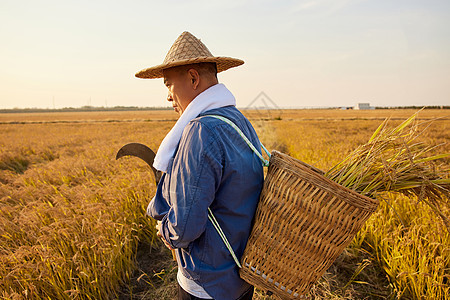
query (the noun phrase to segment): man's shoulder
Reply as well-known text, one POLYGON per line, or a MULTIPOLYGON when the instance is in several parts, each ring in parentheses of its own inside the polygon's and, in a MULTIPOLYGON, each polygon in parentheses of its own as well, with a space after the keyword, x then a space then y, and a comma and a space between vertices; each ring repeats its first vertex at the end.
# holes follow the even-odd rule
POLYGON ((184 146, 187 146, 191 149, 196 149, 202 145, 209 145, 207 149, 211 149, 224 143, 222 142, 230 132, 230 130, 234 130, 232 127, 222 120, 210 116, 221 116, 230 120, 238 126, 243 122, 242 118, 246 119, 237 108, 233 106, 229 107, 225 107, 211 110, 202 113, 190 121, 184 129, 181 142, 184 146))
POLYGON ((209 110, 202 113, 196 118, 191 121, 194 122, 198 122, 208 127, 214 127, 218 125, 222 125, 225 123, 221 120, 213 117, 207 117, 212 115, 224 117, 230 120, 234 123, 239 126, 239 123, 245 122, 247 121, 244 115, 234 106, 225 107, 214 109, 209 110))
POLYGON ((227 140, 226 136, 234 133, 235 129, 223 120, 210 116, 220 116, 229 120, 239 128, 243 133, 248 138, 252 141, 257 141, 257 136, 250 122, 235 106, 228 106, 203 112, 199 116, 192 120, 190 122, 185 128, 184 134, 187 136, 197 136, 203 140, 204 142, 210 139, 216 140, 227 140))

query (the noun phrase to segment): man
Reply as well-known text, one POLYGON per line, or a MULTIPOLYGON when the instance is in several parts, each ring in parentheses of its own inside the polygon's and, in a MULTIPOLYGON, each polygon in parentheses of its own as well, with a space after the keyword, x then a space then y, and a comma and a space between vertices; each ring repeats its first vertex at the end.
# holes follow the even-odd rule
POLYGON ((261 152, 258 138, 251 124, 235 107, 235 98, 224 85, 218 83, 217 73, 243 64, 241 60, 225 57, 214 57, 201 41, 188 32, 184 32, 173 44, 166 57, 163 64, 140 71, 135 75, 140 78, 164 78, 164 83, 168 89, 168 100, 180 116, 177 122, 162 142, 154 161, 154 167, 163 172, 155 197, 148 206, 147 213, 157 220, 157 233, 169 249, 175 249, 178 266, 177 280, 179 285, 178 299, 252 299, 253 287, 239 277, 237 264, 208 217, 208 208, 210 208, 238 259, 242 256, 250 232, 252 221, 263 182, 262 162, 233 127, 221 120, 207 115, 217 115, 227 118, 237 125, 256 148, 261 152))

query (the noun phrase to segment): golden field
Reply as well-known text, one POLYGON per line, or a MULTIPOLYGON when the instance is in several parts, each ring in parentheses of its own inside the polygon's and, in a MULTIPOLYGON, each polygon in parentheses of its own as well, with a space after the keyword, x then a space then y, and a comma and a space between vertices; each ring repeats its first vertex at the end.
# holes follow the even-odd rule
MULTIPOLYGON (((155 192, 153 176, 148 166, 138 159, 126 158, 116 161, 115 154, 122 145, 131 142, 143 143, 156 150, 160 142, 176 121, 177 115, 170 111, 140 111, 136 112, 112 112, 0 114, 0 299, 170 299, 173 294, 174 269, 169 256, 161 254, 161 243, 154 237, 154 222, 145 216, 145 208, 155 192), (136 257, 138 247, 147 251, 143 254, 156 259, 146 263, 146 269, 136 257), (148 249, 141 245, 152 245, 148 249)), ((390 194, 381 196, 388 201, 382 201, 378 210, 369 220, 350 246, 327 272, 312 291, 310 296, 323 299, 450 299, 450 236, 440 219, 426 206, 416 200, 390 194)), ((245 111, 267 148, 279 150, 324 170, 329 169, 351 151, 368 140, 384 118, 391 117, 393 126, 412 115, 414 110, 382 110, 360 111, 322 110, 286 110, 281 112, 245 111)), ((423 110, 419 115, 420 121, 435 119, 420 139, 430 145, 439 145, 435 153, 450 153, 450 112, 446 110, 423 110)), ((258 290, 254 299, 271 299, 258 290)), ((448 171, 450 162, 442 159, 440 167, 448 171)), ((449 216, 448 205, 442 208, 444 214, 449 216)))

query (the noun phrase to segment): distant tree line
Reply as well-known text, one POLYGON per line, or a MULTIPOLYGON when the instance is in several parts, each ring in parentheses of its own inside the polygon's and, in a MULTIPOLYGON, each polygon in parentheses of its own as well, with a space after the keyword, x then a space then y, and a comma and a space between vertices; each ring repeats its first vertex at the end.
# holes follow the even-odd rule
POLYGON ((441 106, 435 105, 437 106, 406 106, 388 107, 375 107, 375 109, 420 109, 424 108, 425 109, 450 109, 450 106, 441 106))
POLYGON ((0 113, 33 113, 54 112, 78 112, 101 111, 138 111, 161 110, 171 110, 171 107, 144 107, 126 106, 104 107, 85 106, 78 108, 72 108, 72 107, 56 109, 42 108, 22 108, 4 109, 0 109, 0 113))
MULTIPOLYGON (((45 108, 22 108, 4 109, 0 109, 0 113, 34 113, 57 112, 78 112, 101 111, 149 111, 170 110, 173 108, 169 107, 147 107, 125 106, 105 107, 84 106, 77 108, 71 108, 73 107, 55 109, 45 108)), ((416 109, 416 110, 424 108, 425 109, 450 109, 450 106, 408 106, 384 107, 376 106, 375 109, 416 109)), ((338 107, 333 107, 321 108, 317 107, 316 109, 343 109, 338 107)))

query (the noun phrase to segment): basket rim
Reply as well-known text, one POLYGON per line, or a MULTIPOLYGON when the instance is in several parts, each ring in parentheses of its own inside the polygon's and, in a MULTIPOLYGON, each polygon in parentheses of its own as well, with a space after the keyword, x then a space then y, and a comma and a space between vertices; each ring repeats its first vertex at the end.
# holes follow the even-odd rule
MULTIPOLYGON (((320 179, 320 184, 317 182, 313 183, 330 192, 345 193, 349 194, 355 197, 359 197, 367 201, 371 204, 375 206, 371 211, 374 211, 380 202, 378 199, 369 197, 361 194, 338 183, 324 176, 325 172, 298 159, 292 157, 287 154, 281 152, 277 150, 273 150, 271 154, 270 163, 274 159, 282 159, 291 161, 298 164, 294 165, 302 170, 302 171, 307 173, 312 176, 320 179), (337 188, 335 189, 331 189, 330 186, 337 188)), ((295 174, 295 170, 292 168, 287 169, 295 174)), ((365 209, 367 210, 367 206, 365 209)))

